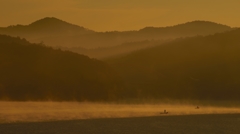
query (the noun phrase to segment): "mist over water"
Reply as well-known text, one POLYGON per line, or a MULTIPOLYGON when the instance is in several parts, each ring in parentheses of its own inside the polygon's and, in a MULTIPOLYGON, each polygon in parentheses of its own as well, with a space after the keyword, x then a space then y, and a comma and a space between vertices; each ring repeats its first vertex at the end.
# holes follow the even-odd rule
POLYGON ((95 103, 90 103, 68 102, 0 102, 0 123, 26 122, 36 122, 49 121, 68 120, 85 119, 108 118, 115 118, 134 117, 157 116, 166 116, 179 115, 202 114, 213 114, 240 113, 240 108, 234 107, 226 107, 206 106, 202 106, 198 109, 196 109, 196 105, 186 104, 125 104, 117 104, 95 103), (168 114, 159 114, 165 110, 168 111, 168 114))

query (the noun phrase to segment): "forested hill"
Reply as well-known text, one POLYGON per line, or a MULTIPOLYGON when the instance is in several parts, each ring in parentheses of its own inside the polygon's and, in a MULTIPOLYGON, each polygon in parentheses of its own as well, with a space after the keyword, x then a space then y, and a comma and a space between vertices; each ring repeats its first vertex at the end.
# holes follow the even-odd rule
POLYGON ((18 36, 23 37, 29 39, 36 39, 44 37, 53 36, 68 36, 86 34, 92 33, 95 31, 90 30, 80 26, 72 24, 56 18, 52 17, 47 17, 42 19, 41 19, 34 22, 28 25, 14 25, 6 27, 0 27, 0 34, 6 34, 12 36, 18 36))
POLYGON ((232 30, 232 28, 226 25, 216 23, 208 21, 201 21, 197 20, 199 21, 195 21, 187 22, 185 23, 172 26, 164 27, 146 27, 138 31, 141 33, 143 33, 146 35, 152 35, 161 36, 167 38, 172 38, 187 37, 199 35, 204 35, 204 36, 212 34, 219 33, 232 30))
POLYGON ((136 97, 145 98, 157 98, 188 99, 231 100, 240 100, 239 96, 240 92, 240 29, 228 32, 204 37, 201 36, 183 39, 179 39, 159 46, 135 52, 126 56, 108 60, 108 61, 119 73, 123 77, 131 94, 136 97))
MULTIPOLYGON (((118 46, 124 43, 134 42, 138 42, 154 40, 166 40, 178 38, 183 37, 187 37, 199 35, 206 35, 218 33, 228 31, 233 29, 228 26, 212 22, 206 21, 193 21, 181 24, 165 27, 146 27, 142 29, 138 30, 130 31, 117 31, 95 32, 81 26, 75 25, 53 17, 47 17, 42 19, 41 19, 27 25, 17 25, 6 27, 0 27, 0 34, 4 34, 12 36, 18 36, 22 38, 26 38, 28 41, 37 43, 42 42, 49 46, 60 48, 67 48, 72 51, 78 52, 78 48, 89 49, 104 48, 118 46)), ((96 54, 90 50, 94 54, 89 54, 89 56, 96 54)), ((83 51, 79 51, 80 54, 83 51)), ((99 51, 95 52, 99 54, 99 51)))
POLYGON ((80 100, 78 101, 88 100, 92 101, 99 100, 110 100, 118 97, 120 86, 119 79, 108 65, 98 60, 87 58, 89 57, 66 51, 58 50, 43 46, 43 44, 32 44, 24 39, 16 38, 4 35, 0 35, 0 100, 57 100, 61 101, 66 100, 80 100))

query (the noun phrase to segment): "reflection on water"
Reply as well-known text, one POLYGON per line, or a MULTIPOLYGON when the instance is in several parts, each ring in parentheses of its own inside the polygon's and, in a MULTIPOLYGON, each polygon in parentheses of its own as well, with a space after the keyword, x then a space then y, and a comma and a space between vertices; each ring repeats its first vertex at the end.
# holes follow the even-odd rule
POLYGON ((167 104, 117 104, 93 103, 66 102, 0 102, 0 123, 23 122, 38 122, 43 121, 66 120, 84 119, 105 118, 111 118, 134 117, 157 116, 187 115, 194 114, 212 114, 235 113, 240 113, 240 108, 226 107, 201 106, 198 107, 193 105, 167 104), (165 109, 168 113, 166 114, 162 114, 165 109))

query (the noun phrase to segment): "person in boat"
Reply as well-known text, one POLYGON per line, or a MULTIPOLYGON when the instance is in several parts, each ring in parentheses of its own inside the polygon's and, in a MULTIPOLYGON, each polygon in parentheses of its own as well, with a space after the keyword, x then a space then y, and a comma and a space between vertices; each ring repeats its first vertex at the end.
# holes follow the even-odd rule
POLYGON ((168 113, 165 109, 164 111, 159 114, 168 114, 168 113))

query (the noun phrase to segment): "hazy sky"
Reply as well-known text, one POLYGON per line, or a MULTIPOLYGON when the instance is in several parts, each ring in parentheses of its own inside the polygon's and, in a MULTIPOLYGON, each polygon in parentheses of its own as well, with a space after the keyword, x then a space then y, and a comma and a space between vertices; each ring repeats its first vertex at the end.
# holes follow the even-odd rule
POLYGON ((240 0, 0 0, 0 27, 19 24, 23 24, 25 25, 45 17, 55 17, 71 23, 86 27, 87 28, 98 31, 127 30, 137 30, 147 26, 153 26, 157 27, 173 25, 195 20, 205 20, 212 21, 228 25, 234 27, 240 27, 240 7, 239 9, 240 0))

